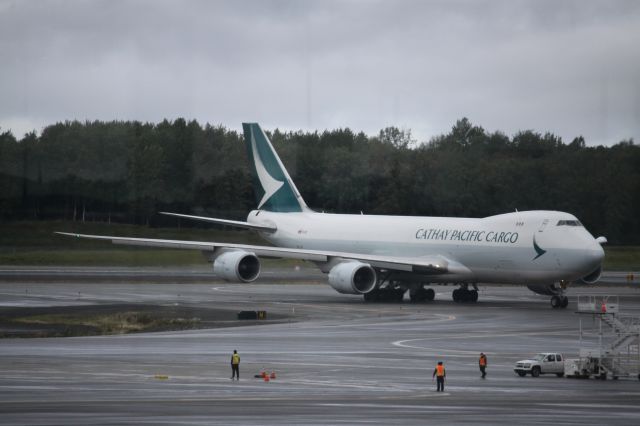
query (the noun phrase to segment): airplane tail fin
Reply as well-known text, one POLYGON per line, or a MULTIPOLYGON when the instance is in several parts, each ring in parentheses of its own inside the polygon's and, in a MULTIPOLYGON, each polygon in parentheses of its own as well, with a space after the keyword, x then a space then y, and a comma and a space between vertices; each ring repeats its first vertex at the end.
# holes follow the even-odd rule
POLYGON ((257 123, 243 123, 244 136, 253 177, 253 183, 259 209, 276 212, 300 212, 309 210, 266 135, 257 123))

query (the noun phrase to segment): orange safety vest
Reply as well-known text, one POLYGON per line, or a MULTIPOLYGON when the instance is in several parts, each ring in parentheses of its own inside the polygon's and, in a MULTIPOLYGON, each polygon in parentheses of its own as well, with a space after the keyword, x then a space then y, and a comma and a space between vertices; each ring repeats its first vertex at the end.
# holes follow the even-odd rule
POLYGON ((487 364, 487 360, 486 356, 481 356, 479 361, 479 365, 482 366, 486 366, 487 364))
POLYGON ((436 375, 439 377, 444 377, 445 371, 444 366, 442 365, 437 365, 436 369, 437 371, 436 375))

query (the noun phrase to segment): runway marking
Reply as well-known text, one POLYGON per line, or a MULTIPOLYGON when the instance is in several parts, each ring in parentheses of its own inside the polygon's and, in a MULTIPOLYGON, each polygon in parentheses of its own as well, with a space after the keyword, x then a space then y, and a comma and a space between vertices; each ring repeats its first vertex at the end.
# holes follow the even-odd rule
MULTIPOLYGON (((429 411, 433 411, 433 406, 417 405, 406 405, 396 404, 392 405, 386 404, 383 405, 366 403, 318 403, 317 406, 336 407, 368 408, 388 409, 392 408, 407 409, 417 409, 429 411)), ((432 394, 421 395, 421 397, 427 398, 450 396, 450 394, 446 392, 435 392, 432 394)))
MULTIPOLYGON (((326 367, 354 368, 369 369, 382 369, 389 370, 387 369, 398 370, 409 370, 414 371, 417 369, 419 370, 430 371, 430 368, 417 367, 407 366, 405 367, 386 364, 382 366, 378 365, 368 364, 365 365, 361 364, 346 364, 324 363, 298 362, 289 362, 269 361, 269 365, 288 365, 303 366, 326 367)), ((389 355, 393 355, 393 353, 389 353, 389 355)))
MULTIPOLYGON (((438 317, 438 319, 422 318, 413 318, 409 319, 405 322, 401 323, 401 326, 406 326, 407 323, 421 323, 427 321, 431 324, 455 320, 457 316, 451 315, 441 314, 437 314, 428 314, 429 316, 434 317, 438 317)), ((320 328, 341 328, 364 327, 370 328, 376 326, 383 326, 388 327, 394 324, 387 322, 377 323, 373 323, 361 322, 363 323, 351 324, 329 324, 321 325, 320 328)), ((357 319, 351 321, 358 321, 357 319)), ((397 324, 393 325, 397 327, 397 324)))
POLYGON ((636 402, 630 402, 629 405, 613 404, 608 404, 588 403, 590 404, 582 403, 538 403, 535 405, 546 406, 559 406, 564 407, 587 408, 591 408, 595 407, 602 408, 612 408, 625 409, 632 408, 637 409, 636 402))
MULTIPOLYGON (((322 310, 337 310, 342 312, 344 310, 344 306, 313 304, 290 301, 272 301, 267 303, 275 305, 290 305, 297 308, 301 307, 322 310)), ((367 308, 359 306, 356 313, 372 312, 377 314, 390 313, 401 315, 410 315, 414 316, 417 314, 408 310, 405 312, 400 312, 396 309, 390 308, 382 309, 378 306, 367 308)), ((221 287, 211 287, 211 290, 227 293, 246 293, 245 289, 221 287)), ((437 314, 426 314, 433 316, 441 317, 437 322, 449 321, 457 319, 454 315, 437 314)), ((353 327, 362 326, 359 324, 345 324, 341 325, 334 325, 331 327, 353 327)), ((384 323, 380 324, 366 324, 367 326, 382 325, 388 325, 388 323, 384 323)), ((418 318, 411 321, 421 321, 423 320, 418 318)), ((432 321, 434 324, 436 321, 432 321)))
POLYGON ((210 289, 216 291, 232 293, 237 292, 236 290, 232 289, 223 288, 219 287, 213 287, 210 289))
MULTIPOLYGON (((539 335, 562 335, 573 334, 569 331, 537 331, 533 332, 520 332, 496 334, 482 333, 478 333, 458 335, 447 336, 446 340, 457 339, 482 338, 509 337, 515 337, 539 335)), ((392 342, 392 345, 400 347, 404 347, 416 349, 431 349, 423 346, 414 346, 405 343, 408 342, 422 341, 435 340, 439 340, 446 339, 442 336, 436 337, 429 337, 414 339, 400 340, 392 342)), ((468 351, 456 351, 459 352, 470 352, 468 351)))

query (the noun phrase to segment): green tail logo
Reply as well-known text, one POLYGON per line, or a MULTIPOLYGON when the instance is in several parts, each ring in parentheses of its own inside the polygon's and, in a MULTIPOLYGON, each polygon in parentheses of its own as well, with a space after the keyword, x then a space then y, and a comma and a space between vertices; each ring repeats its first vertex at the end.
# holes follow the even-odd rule
POLYGON ((536 250, 537 256, 532 260, 536 260, 537 259, 546 253, 547 251, 538 246, 538 245, 535 239, 535 234, 533 240, 533 245, 535 252, 536 250))
POLYGON ((276 212, 300 212, 307 209, 307 207, 292 181, 269 140, 257 123, 243 123, 245 142, 252 171, 255 191, 259 209, 276 212))

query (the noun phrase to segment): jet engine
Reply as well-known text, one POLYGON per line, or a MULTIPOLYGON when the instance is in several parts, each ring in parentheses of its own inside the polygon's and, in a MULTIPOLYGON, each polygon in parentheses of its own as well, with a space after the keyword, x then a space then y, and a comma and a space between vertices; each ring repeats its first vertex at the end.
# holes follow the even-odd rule
POLYGON ((377 276, 375 270, 368 264, 357 261, 348 261, 337 264, 330 270, 328 280, 329 284, 337 291, 344 294, 363 294, 368 293, 374 289, 377 281, 377 276))
POLYGON ((260 262, 258 258, 255 254, 239 250, 237 251, 230 251, 220 254, 215 260, 213 264, 214 272, 227 281, 231 281, 252 282, 257 278, 260 272, 260 262))
POLYGON ((600 278, 602 273, 602 266, 599 266, 598 268, 586 276, 580 279, 581 282, 585 284, 593 284, 597 282, 600 278))

